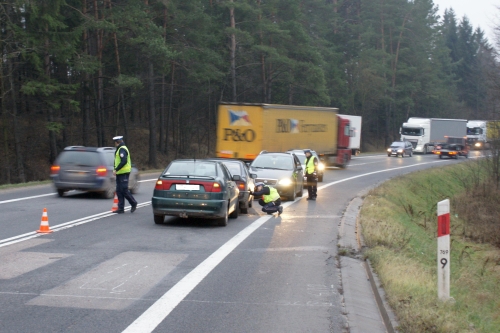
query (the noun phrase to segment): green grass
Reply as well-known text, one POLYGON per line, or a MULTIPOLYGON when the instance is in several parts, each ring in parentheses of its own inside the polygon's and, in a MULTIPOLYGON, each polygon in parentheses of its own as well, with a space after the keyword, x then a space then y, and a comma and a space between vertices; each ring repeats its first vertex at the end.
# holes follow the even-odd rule
POLYGON ((475 243, 469 240, 462 231, 470 221, 464 221, 451 209, 451 296, 455 299, 455 303, 443 303, 437 299, 437 221, 436 206, 438 201, 449 198, 453 207, 465 191, 466 182, 457 180, 457 176, 463 180, 478 174, 477 168, 471 166, 471 162, 441 168, 418 172, 389 181, 370 192, 365 199, 360 216, 365 243, 369 248, 366 254, 373 264, 382 282, 391 306, 397 314, 401 332, 500 332, 500 249, 492 245, 475 243))

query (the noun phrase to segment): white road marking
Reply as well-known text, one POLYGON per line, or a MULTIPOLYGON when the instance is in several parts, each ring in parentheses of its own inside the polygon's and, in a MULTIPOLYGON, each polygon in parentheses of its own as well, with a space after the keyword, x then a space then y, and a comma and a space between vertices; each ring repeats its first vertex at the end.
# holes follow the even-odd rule
MULTIPOLYGON (((116 214, 109 212, 105 212, 78 219, 53 226, 50 226, 50 229, 55 232, 63 230, 75 226, 84 224, 107 217, 115 215, 116 214)), ((21 242, 30 239, 38 237, 45 235, 44 233, 31 232, 0 240, 0 248, 6 246, 21 242)), ((152 203, 150 201, 138 204, 137 208, 147 207, 152 203)), ((123 209, 126 211, 130 210, 130 206, 123 209)))
MULTIPOLYGON (((57 195, 56 191, 55 193, 51 193, 33 196, 19 198, 0 201, 0 204, 2 204, 14 202, 27 200, 34 199, 42 197, 57 195)), ((142 182, 157 181, 157 177, 153 179, 140 180, 137 182, 141 183, 142 182)))
MULTIPOLYGON (((177 306, 187 295, 241 243, 273 216, 270 215, 261 217, 240 232, 224 244, 183 278, 162 296, 150 307, 124 330, 123 333, 145 333, 152 332, 177 306)), ((439 163, 444 161, 436 161, 434 162, 422 163, 367 173, 326 184, 317 189, 320 190, 339 183, 373 174, 407 168, 413 167, 426 164, 439 163)), ((282 205, 285 208, 303 199, 299 198, 292 202, 288 202, 282 205)), ((297 304, 287 302, 281 305, 295 305, 297 304)))

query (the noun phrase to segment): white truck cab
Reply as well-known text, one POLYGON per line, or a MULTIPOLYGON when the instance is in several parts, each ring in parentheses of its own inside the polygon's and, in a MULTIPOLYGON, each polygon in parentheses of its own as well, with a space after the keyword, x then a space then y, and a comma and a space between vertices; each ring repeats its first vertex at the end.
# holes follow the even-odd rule
POLYGON ((472 120, 467 122, 467 141, 471 148, 476 149, 484 149, 487 141, 487 122, 480 120, 472 120))
POLYGON ((412 143, 414 152, 423 153, 425 154, 432 151, 433 146, 429 146, 430 140, 430 124, 431 120, 428 118, 409 118, 407 122, 402 124, 400 131, 401 137, 401 141, 409 141, 412 143))

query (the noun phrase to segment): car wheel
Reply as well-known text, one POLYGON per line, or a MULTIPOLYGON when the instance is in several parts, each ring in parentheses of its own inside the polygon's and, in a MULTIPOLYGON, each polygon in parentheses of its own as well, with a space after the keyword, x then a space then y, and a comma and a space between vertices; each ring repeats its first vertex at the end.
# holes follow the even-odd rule
POLYGON ((237 203, 236 202, 235 207, 234 211, 229 215, 230 218, 235 219, 238 217, 240 210, 239 203, 237 203))
POLYGON ((409 156, 412 157, 413 153, 411 150, 409 156))
POLYGON ((323 182, 323 175, 319 176, 318 177, 318 182, 323 182))
POLYGON ((219 226, 227 226, 228 224, 228 208, 226 208, 225 212, 225 216, 221 218, 217 219, 217 222, 219 226))
POLYGON ((63 197, 65 192, 67 191, 61 189, 57 189, 57 192, 59 197, 63 197))
POLYGON ((133 182, 132 181, 132 186, 129 186, 130 191, 132 194, 136 194, 138 192, 139 186, 139 175, 135 176, 133 182))
POLYGON ((111 199, 114 198, 116 187, 111 184, 110 184, 104 192, 102 192, 102 196, 107 199, 111 199))
MULTIPOLYGON (((294 190, 291 196, 289 197, 288 198, 289 201, 294 201, 296 198, 296 194, 295 190, 294 190)), ((295 186, 293 187, 295 188, 295 186)))
POLYGON ((242 204, 244 205, 240 206, 240 213, 243 214, 248 214, 248 207, 249 203, 245 203, 247 204, 242 204))
POLYGON ((298 191, 296 195, 297 197, 301 197, 303 196, 304 184, 303 182, 299 191, 298 191))
POLYGON ((442 159, 442 155, 439 155, 439 158, 442 159))
POLYGON ((404 158, 405 156, 404 150, 401 154, 401 157, 404 158))
POLYGON ((164 215, 154 215, 154 220, 155 224, 163 224, 164 220, 164 215))
POLYGON ((391 157, 391 154, 386 155, 389 157, 391 157))
POLYGON ((252 195, 248 203, 248 207, 251 208, 252 208, 254 198, 252 195))

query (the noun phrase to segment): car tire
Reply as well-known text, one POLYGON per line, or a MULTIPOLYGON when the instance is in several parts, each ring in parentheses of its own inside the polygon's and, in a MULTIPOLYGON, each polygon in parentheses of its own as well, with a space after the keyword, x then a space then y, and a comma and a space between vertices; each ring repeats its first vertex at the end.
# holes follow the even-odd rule
POLYGON ((235 203, 235 208, 233 212, 228 216, 233 219, 234 219, 238 218, 240 210, 240 207, 238 202, 236 205, 235 203))
POLYGON ((224 227, 228 225, 228 206, 225 211, 225 216, 224 216, 221 218, 217 219, 217 224, 220 226, 224 226, 224 227))
POLYGON ((164 220, 164 215, 154 215, 154 220, 155 224, 163 224, 164 220))
POLYGON ((442 155, 440 153, 439 158, 440 159, 442 159, 442 155))
POLYGON ((386 155, 389 157, 391 157, 391 154, 386 155))
POLYGON ((63 197, 65 192, 67 191, 61 189, 57 189, 57 192, 59 197, 63 197))
POLYGON ((410 150, 409 157, 412 157, 413 156, 413 152, 411 151, 410 150))
POLYGON ((404 158, 405 156, 404 150, 401 154, 401 157, 404 158))
POLYGON ((243 214, 248 214, 248 205, 249 205, 247 202, 245 205, 244 203, 241 207, 240 205, 240 213, 243 214))
POLYGON ((288 201, 294 201, 296 198, 296 194, 295 189, 292 194, 292 195, 287 198, 288 201))
POLYGON ((304 184, 305 183, 302 183, 301 188, 297 193, 296 195, 297 197, 301 197, 303 196, 304 184))
POLYGON ((251 208, 252 208, 254 198, 252 195, 248 203, 248 207, 251 208))
POLYGON ((130 191, 132 194, 136 194, 138 192, 139 186, 139 175, 135 176, 133 182, 132 181, 132 186, 129 186, 130 191))
POLYGON ((103 193, 102 191, 102 196, 107 199, 113 199, 115 194, 116 187, 111 184, 110 184, 103 193))
POLYGON ((323 175, 322 175, 318 177, 318 182, 323 182, 323 175))

